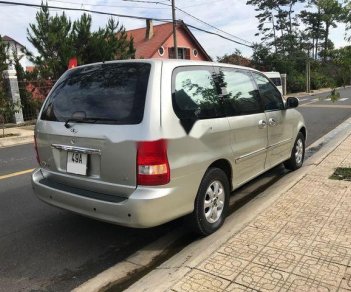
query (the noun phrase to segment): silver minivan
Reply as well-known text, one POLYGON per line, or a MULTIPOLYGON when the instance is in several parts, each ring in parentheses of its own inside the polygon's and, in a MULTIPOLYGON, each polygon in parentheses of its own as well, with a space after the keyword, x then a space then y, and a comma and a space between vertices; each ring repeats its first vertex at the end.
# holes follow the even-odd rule
POLYGON ((35 145, 40 166, 32 173, 32 185, 38 198, 49 204, 104 221, 132 227, 152 227, 185 215, 194 229, 202 235, 207 235, 217 230, 224 222, 229 202, 230 192, 271 168, 283 162, 287 168, 294 170, 301 167, 304 158, 306 129, 302 115, 293 108, 299 106, 296 97, 283 100, 281 94, 266 76, 258 71, 248 68, 217 63, 171 60, 130 60, 99 63, 77 67, 66 72, 56 83, 43 105, 35 129, 35 145))

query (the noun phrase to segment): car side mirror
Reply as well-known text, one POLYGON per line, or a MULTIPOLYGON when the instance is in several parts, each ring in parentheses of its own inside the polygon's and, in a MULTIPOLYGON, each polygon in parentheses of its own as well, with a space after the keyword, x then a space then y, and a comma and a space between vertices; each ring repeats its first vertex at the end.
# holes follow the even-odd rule
POLYGON ((294 108, 298 107, 299 103, 299 102, 298 98, 294 97, 288 97, 286 101, 286 109, 293 108, 294 108))

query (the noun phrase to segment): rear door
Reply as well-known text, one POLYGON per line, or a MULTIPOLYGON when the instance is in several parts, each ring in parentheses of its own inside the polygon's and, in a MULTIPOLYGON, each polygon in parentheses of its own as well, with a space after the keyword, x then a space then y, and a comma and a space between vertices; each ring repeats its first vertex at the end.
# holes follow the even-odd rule
POLYGON ((294 120, 289 119, 289 115, 285 108, 284 102, 280 93, 275 86, 271 83, 267 77, 262 74, 257 73, 253 73, 254 78, 260 91, 260 95, 264 104, 264 108, 268 126, 268 149, 266 167, 267 168, 274 166, 287 159, 290 155, 293 136, 294 120))
MULTIPOLYGON (((194 65, 192 66, 180 66, 175 68, 172 73, 172 96, 167 100, 163 99, 163 129, 168 136, 173 138, 168 141, 169 149, 168 153, 172 169, 172 176, 175 177, 179 176, 190 175, 200 170, 203 174, 210 164, 218 159, 229 158, 231 154, 231 149, 229 140, 230 132, 229 124, 222 110, 220 103, 215 79, 216 75, 212 66, 194 65)), ((162 85, 166 87, 169 74, 167 74, 162 85)), ((197 188, 199 185, 192 182, 197 188)))
POLYGON ((36 130, 39 154, 44 175, 50 180, 80 189, 121 196, 128 196, 136 187, 136 139, 142 137, 142 123, 144 119, 144 111, 151 69, 151 64, 138 62, 117 63, 117 62, 80 67, 67 72, 57 83, 45 102, 36 130))
POLYGON ((261 100, 255 84, 250 73, 244 70, 231 68, 219 68, 219 83, 222 93, 222 101, 231 129, 231 142, 233 154, 233 174, 234 184, 238 185, 243 183, 254 177, 259 173, 263 172, 265 168, 267 141, 267 123, 266 116, 263 111, 261 100))

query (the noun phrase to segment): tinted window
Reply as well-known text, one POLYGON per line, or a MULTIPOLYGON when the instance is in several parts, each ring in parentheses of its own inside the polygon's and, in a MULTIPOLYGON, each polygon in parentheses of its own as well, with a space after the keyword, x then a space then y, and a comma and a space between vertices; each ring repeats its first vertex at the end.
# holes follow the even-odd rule
POLYGON ((142 122, 145 100, 150 69, 150 64, 140 63, 115 63, 113 64, 101 64, 84 67, 69 71, 59 80, 50 96, 45 104, 41 118, 45 120, 58 121, 66 121, 67 119, 74 118, 77 113, 82 117, 89 119, 97 118, 104 121, 95 121, 99 123, 134 124, 142 122))
POLYGON ((180 67, 175 70, 173 74, 173 105, 175 112, 179 118, 194 118, 199 119, 212 118, 221 116, 221 111, 215 81, 215 76, 211 68, 203 67, 190 67, 184 68, 180 67))
POLYGON ((223 81, 219 83, 222 90, 222 98, 226 114, 231 116, 234 115, 239 115, 252 114, 262 112, 260 98, 258 92, 250 74, 250 73, 243 71, 228 69, 224 68, 220 70, 219 79, 223 81))
POLYGON ((276 88, 269 80, 269 79, 262 75, 255 73, 253 73, 256 82, 260 92, 260 94, 263 100, 265 108, 265 110, 280 110, 284 109, 284 104, 280 93, 276 88))
POLYGON ((268 78, 277 86, 281 86, 282 85, 281 80, 280 78, 268 78))

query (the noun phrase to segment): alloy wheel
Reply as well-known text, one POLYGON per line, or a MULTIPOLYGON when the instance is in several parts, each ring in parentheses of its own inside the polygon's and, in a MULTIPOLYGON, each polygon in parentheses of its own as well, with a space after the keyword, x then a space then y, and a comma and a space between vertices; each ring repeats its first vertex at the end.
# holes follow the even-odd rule
POLYGON ((205 217, 208 222, 212 224, 218 221, 223 211, 225 197, 224 188, 221 182, 217 180, 211 183, 208 188, 205 195, 204 204, 204 209, 205 217))

